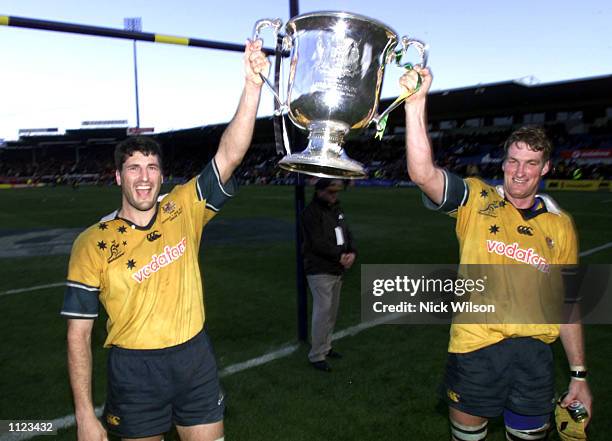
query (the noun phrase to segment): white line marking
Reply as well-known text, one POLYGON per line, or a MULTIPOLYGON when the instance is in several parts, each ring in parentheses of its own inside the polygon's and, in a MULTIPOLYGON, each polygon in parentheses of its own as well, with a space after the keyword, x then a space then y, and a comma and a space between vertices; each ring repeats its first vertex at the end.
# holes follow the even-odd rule
MULTIPOLYGON (((274 351, 267 353, 262 356, 228 366, 219 372, 220 377, 228 376, 238 372, 262 365, 274 360, 289 356, 299 348, 299 344, 293 344, 284 346, 274 351)), ((343 330, 337 332, 332 335, 332 341, 338 340, 348 336, 352 336, 372 327, 389 322, 395 319, 398 314, 392 314, 367 322, 363 322, 343 330)))
MULTIPOLYGON (((299 344, 290 344, 282 347, 276 350, 255 358, 228 366, 219 372, 219 377, 226 377, 245 370, 265 364, 274 360, 286 357, 292 354, 299 348, 299 344)), ((332 336, 332 340, 338 340, 348 336, 353 336, 365 330, 390 321, 396 318, 397 314, 393 314, 368 322, 364 322, 335 333, 332 336)), ((52 420, 53 427, 58 430, 73 427, 76 423, 75 415, 68 415, 66 416, 52 420)), ((18 434, 7 434, 0 436, 0 441, 18 441, 30 439, 37 435, 26 433, 18 434)), ((103 410, 103 406, 98 406, 95 409, 96 416, 101 417, 103 410)))
POLYGON ((54 283, 43 285, 36 286, 25 288, 17 289, 13 289, 2 292, 0 292, 0 296, 10 295, 39 290, 64 286, 66 286, 66 282, 57 282, 59 283, 54 283))
MULTIPOLYGON (((66 282, 59 282, 50 284, 17 289, 13 289, 2 292, 0 292, 0 297, 15 294, 39 290, 64 286, 66 285, 66 282)), ((584 251, 580 253, 580 257, 585 257, 591 255, 608 248, 612 247, 612 241, 603 245, 584 251)), ((1 437, 0 441, 2 441, 1 437)))
POLYGON ((262 356, 228 366, 219 372, 219 376, 223 377, 231 375, 235 373, 265 364, 274 360, 288 356, 295 352, 299 348, 299 344, 294 344, 285 346, 277 350, 267 353, 262 356))
POLYGON ((584 257, 598 252, 608 248, 612 247, 612 242, 609 242, 605 244, 580 253, 580 257, 584 257))
POLYGON ((403 315, 402 313, 395 313, 386 315, 374 320, 366 322, 362 322, 358 324, 337 332, 332 335, 332 341, 338 340, 343 338, 347 336, 352 336, 356 335, 361 332, 372 327, 390 322, 403 315))

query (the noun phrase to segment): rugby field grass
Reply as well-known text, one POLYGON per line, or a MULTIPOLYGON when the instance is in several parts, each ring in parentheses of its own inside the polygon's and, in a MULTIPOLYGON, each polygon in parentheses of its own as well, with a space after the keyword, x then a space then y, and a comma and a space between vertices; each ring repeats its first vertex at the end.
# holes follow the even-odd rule
MULTIPOLYGON (((448 334, 446 326, 409 326, 383 325, 337 342, 337 348, 347 356, 334 364, 334 373, 327 375, 311 369, 307 363, 305 345, 289 357, 223 378, 228 393, 227 436, 237 440, 369 440, 374 439, 447 440, 445 409, 437 400, 436 391, 443 369, 448 334)), ((207 319, 221 368, 258 356, 295 340, 295 281, 293 231, 293 187, 244 187, 210 225, 211 237, 204 241, 201 257, 206 289, 207 319)), ((64 289, 52 288, 0 297, 2 349, 0 360, 0 419, 52 419, 73 413, 65 363, 65 322, 58 315, 64 289)), ((359 263, 440 263, 457 261, 457 248, 452 219, 423 209, 418 191, 406 189, 351 188, 340 196, 359 248, 359 263)), ((1 191, 4 210, 0 214, 0 234, 42 228, 85 227, 117 207, 118 190, 108 187, 82 187, 75 191, 67 187, 1 191)), ((612 406, 606 398, 611 396, 612 326, 588 326, 587 344, 592 386, 597 402, 591 440, 607 440, 612 432, 612 406)), ((574 217, 584 251, 612 241, 610 194, 561 192, 552 194, 574 217)), ((1 259, 0 291, 59 282, 65 277, 68 255, 1 259)), ((360 322, 360 277, 358 265, 345 277, 338 330, 360 322)), ((104 320, 98 318, 93 339, 95 370, 94 398, 97 405, 103 403, 105 388, 104 320)), ((556 344, 559 392, 565 388, 567 367, 560 344, 556 344)), ((611 247, 585 258, 585 262, 612 263, 611 247)), ((491 440, 503 440, 502 427, 493 423, 491 440)), ((76 439, 73 428, 59 432, 59 440, 76 439)))

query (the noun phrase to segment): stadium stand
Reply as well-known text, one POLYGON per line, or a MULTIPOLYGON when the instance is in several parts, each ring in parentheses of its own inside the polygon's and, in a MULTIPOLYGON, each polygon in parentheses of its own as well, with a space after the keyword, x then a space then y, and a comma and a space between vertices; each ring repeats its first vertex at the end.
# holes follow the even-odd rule
MULTIPOLYGON (((540 85, 528 85, 513 81, 435 92, 429 98, 429 125, 438 163, 462 175, 477 175, 493 180, 500 178, 501 144, 512 130, 524 124, 539 124, 546 128, 556 147, 553 159, 554 168, 548 180, 612 180, 612 75, 540 85)), ((0 185, 75 185, 81 183, 108 184, 113 182, 112 150, 115 144, 128 136, 124 128, 93 128, 68 130, 63 134, 47 134, 22 136, 16 141, 6 141, 0 149, 0 185)), ((409 185, 405 168, 403 111, 399 109, 390 115, 386 133, 381 142, 374 139, 374 127, 347 141, 346 150, 351 157, 365 164, 370 178, 365 184, 409 185)), ((171 180, 180 181, 197 173, 205 162, 212 157, 226 124, 219 124, 151 135, 163 143, 165 159, 165 174, 171 180)), ((253 145, 237 174, 242 184, 294 184, 294 176, 278 168, 272 118, 257 119, 253 145)), ((303 134, 293 128, 291 137, 295 146, 306 146, 307 140, 303 134)), ((380 107, 386 107, 392 100, 383 100, 380 107)))

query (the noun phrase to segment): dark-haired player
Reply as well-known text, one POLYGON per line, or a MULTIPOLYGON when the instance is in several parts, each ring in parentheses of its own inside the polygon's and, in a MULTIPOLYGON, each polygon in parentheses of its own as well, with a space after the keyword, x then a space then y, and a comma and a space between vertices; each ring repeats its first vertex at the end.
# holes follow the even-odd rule
POLYGON ((116 180, 122 191, 122 207, 82 233, 73 244, 62 313, 68 320, 68 366, 74 399, 79 440, 107 440, 106 430, 125 439, 161 440, 163 433, 175 425, 182 440, 223 440, 224 398, 219 385, 216 362, 209 339, 204 329, 205 315, 198 257, 203 228, 235 191, 232 173, 242 160, 251 142, 262 84, 259 73, 267 71, 269 64, 258 42, 247 42, 244 56, 245 84, 236 114, 225 131, 213 159, 198 176, 159 199, 163 178, 161 149, 154 140, 144 137, 130 138, 118 145, 115 152, 116 180), (95 416, 92 395, 92 369, 91 332, 101 303, 108 315, 105 347, 109 348, 107 399, 102 418, 106 431, 95 416))

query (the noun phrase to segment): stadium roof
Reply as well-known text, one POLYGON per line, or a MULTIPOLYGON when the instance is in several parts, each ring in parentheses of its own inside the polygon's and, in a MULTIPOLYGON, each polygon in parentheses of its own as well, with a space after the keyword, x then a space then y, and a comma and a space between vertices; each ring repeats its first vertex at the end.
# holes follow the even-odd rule
POLYGON ((484 116, 549 111, 583 110, 589 108, 604 108, 612 106, 612 75, 575 80, 535 85, 522 84, 516 81, 510 81, 435 92, 431 93, 428 102, 429 119, 440 119, 484 117, 484 116))
MULTIPOLYGON (((517 81, 509 81, 434 92, 429 95, 428 112, 430 121, 438 121, 450 119, 466 119, 491 116, 499 116, 539 112, 593 110, 599 113, 612 105, 612 75, 536 85, 523 84, 517 81)), ((6 147, 10 149, 19 148, 43 148, 50 145, 59 146, 114 144, 127 136, 125 127, 119 128, 68 129, 65 134, 55 135, 22 136, 18 141, 8 141, 6 147)), ((169 143, 197 143, 203 137, 214 139, 220 136, 226 123, 156 134, 165 145, 169 143)), ((253 143, 272 142, 274 137, 271 116, 257 119, 253 143)), ((403 126, 404 113, 399 109, 391 113, 389 120, 389 126, 403 126)), ((386 108, 394 99, 381 100, 381 109, 386 108)))

